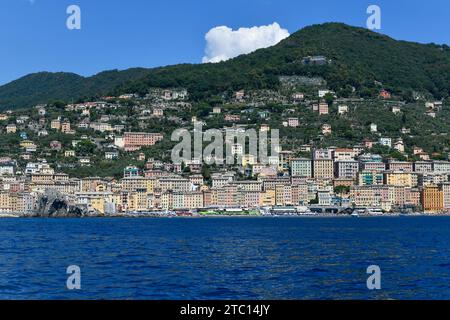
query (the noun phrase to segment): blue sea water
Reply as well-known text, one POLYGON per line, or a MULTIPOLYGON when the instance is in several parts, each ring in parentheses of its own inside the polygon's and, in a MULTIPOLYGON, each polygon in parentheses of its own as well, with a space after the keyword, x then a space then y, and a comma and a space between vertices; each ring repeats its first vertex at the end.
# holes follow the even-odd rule
POLYGON ((192 218, 157 219, 0 219, 0 299, 6 299, 415 299, 450 299, 450 217, 391 217, 385 218, 192 218), (366 270, 369 265, 378 265, 381 269, 381 290, 368 290, 366 284, 367 276, 366 270), (66 268, 70 265, 78 265, 81 269, 81 290, 68 290, 66 268))

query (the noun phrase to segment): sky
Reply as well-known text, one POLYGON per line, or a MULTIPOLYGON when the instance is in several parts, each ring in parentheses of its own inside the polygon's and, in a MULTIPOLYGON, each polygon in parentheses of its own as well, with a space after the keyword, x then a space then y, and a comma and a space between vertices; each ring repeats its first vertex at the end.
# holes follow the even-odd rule
POLYGON ((348 0, 342 1, 334 0, 308 1, 298 0, 113 0, 0 0, 0 85, 30 73, 42 71, 59 71, 72 72, 85 76, 89 76, 105 70, 161 66, 180 63, 216 62, 241 53, 247 53, 256 48, 269 46, 300 29, 308 25, 327 22, 343 22, 351 25, 365 27, 368 16, 366 11, 369 5, 378 5, 381 10, 381 32, 396 39, 428 43, 450 44, 450 1, 446 0, 348 0), (81 30, 69 30, 65 24, 70 15, 66 12, 69 5, 77 5, 81 11, 81 30))

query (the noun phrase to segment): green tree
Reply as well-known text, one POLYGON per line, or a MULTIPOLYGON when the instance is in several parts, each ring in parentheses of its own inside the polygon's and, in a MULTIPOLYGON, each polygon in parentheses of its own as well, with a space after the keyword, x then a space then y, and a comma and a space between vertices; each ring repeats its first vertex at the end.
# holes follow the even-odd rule
POLYGON ((328 94, 325 94, 324 99, 327 104, 331 107, 334 101, 334 95, 330 93, 326 93, 328 94))
POLYGON ((95 152, 96 148, 96 145, 90 141, 88 140, 81 140, 77 145, 75 149, 77 154, 84 155, 91 155, 95 152))

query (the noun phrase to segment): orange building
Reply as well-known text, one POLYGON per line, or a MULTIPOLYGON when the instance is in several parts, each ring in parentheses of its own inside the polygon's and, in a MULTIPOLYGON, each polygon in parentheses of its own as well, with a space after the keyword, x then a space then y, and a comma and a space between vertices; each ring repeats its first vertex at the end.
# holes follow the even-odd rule
POLYGON ((64 121, 61 125, 61 130, 63 133, 67 133, 71 131, 71 125, 69 121, 64 121))
POLYGON ((381 90, 379 96, 384 99, 390 99, 391 97, 390 91, 389 93, 387 90, 381 90))
POLYGON ((430 185, 424 187, 421 194, 421 204, 422 202, 424 212, 431 213, 437 213, 442 212, 444 208, 443 193, 442 189, 435 185, 430 185))

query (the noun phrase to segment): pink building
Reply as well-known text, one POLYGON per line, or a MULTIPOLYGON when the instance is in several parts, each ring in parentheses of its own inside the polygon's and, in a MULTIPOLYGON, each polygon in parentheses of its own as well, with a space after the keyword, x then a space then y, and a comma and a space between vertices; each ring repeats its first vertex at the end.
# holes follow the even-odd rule
POLYGON ((132 132, 128 132, 124 134, 124 149, 127 151, 134 151, 138 150, 142 147, 148 146, 152 146, 163 139, 163 135, 159 133, 152 133, 132 132))
POLYGON ((297 118, 288 118, 287 121, 289 127, 298 127, 299 125, 299 119, 297 118))
POLYGON ((329 108, 327 103, 320 103, 318 107, 319 116, 320 115, 325 115, 329 113, 329 108))

